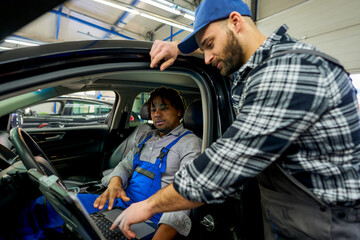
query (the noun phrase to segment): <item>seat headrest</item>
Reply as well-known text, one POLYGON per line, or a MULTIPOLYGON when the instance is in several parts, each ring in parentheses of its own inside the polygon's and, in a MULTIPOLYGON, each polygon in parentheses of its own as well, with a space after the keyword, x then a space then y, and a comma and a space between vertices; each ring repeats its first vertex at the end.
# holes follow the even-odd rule
POLYGON ((183 121, 184 127, 192 131, 200 138, 202 138, 203 132, 203 118, 202 105, 201 100, 194 100, 188 107, 185 112, 183 121))
POLYGON ((147 103, 144 103, 141 108, 140 111, 140 115, 141 119, 146 120, 151 120, 151 116, 148 108, 147 103))

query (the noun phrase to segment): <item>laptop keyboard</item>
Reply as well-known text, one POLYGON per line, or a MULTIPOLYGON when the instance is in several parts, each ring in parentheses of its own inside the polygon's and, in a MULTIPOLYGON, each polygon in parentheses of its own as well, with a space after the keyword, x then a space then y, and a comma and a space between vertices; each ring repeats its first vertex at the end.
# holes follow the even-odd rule
POLYGON ((93 220, 98 227, 106 239, 110 240, 114 239, 121 240, 127 240, 127 239, 122 233, 119 228, 113 229, 115 230, 110 230, 112 223, 111 221, 105 218, 104 214, 103 214, 100 212, 96 212, 91 214, 90 215, 93 220))

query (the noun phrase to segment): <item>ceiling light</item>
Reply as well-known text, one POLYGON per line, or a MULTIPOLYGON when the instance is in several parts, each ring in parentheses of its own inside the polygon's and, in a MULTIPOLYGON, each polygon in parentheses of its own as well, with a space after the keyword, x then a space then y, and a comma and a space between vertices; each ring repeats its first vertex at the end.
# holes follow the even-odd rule
POLYGON ((155 0, 157 1, 151 0, 141 0, 141 1, 159 8, 174 14, 181 15, 186 18, 193 21, 195 20, 194 13, 188 9, 182 8, 175 4, 162 0, 155 0))
POLYGON ((154 1, 159 2, 163 4, 164 5, 165 5, 174 9, 176 9, 183 13, 187 13, 187 14, 195 16, 195 12, 186 8, 180 6, 165 0, 151 0, 154 1))
POLYGON ((38 44, 27 42, 20 41, 11 39, 6 39, 5 42, 16 44, 28 46, 39 46, 39 44, 38 44))
POLYGON ((164 5, 153 1, 151 0, 141 0, 141 1, 154 6, 160 8, 164 10, 175 14, 180 15, 181 13, 180 11, 164 5))
POLYGON ((192 28, 186 27, 183 26, 166 20, 152 16, 145 13, 140 13, 140 16, 142 16, 159 22, 172 26, 188 31, 191 32, 195 31, 192 28))
POLYGON ((173 20, 156 14, 139 8, 128 6, 127 4, 121 3, 117 4, 109 2, 110 1, 100 0, 92 0, 101 3, 105 5, 119 9, 142 16, 146 18, 166 24, 172 26, 182 29, 186 31, 193 32, 193 30, 191 27, 187 27, 187 25, 177 22, 173 20))
POLYGON ((120 5, 106 1, 102 0, 92 0, 100 3, 101 3, 105 5, 119 9, 125 11, 132 13, 136 15, 139 15, 140 14, 139 11, 133 9, 129 7, 124 7, 120 5))
POLYGON ((184 14, 184 17, 190 20, 194 21, 195 20, 195 16, 190 15, 188 14, 184 14))

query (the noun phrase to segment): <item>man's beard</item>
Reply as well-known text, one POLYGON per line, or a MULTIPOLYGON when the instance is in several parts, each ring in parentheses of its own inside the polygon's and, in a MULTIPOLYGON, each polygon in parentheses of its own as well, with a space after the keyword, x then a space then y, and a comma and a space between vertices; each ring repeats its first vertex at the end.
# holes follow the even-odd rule
MULTIPOLYGON (((220 72, 223 76, 227 76, 231 74, 240 69, 240 68, 244 63, 244 58, 245 60, 243 49, 239 42, 232 31, 228 30, 227 35, 227 41, 223 51, 224 51, 224 53, 222 59, 218 59, 222 62, 222 67, 220 71, 220 72)), ((215 61, 218 62, 220 61, 215 61)))

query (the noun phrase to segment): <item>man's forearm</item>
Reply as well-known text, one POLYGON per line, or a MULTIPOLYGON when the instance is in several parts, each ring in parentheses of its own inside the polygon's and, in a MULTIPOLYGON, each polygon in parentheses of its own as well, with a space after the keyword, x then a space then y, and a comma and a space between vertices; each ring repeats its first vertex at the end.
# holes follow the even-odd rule
POLYGON ((177 231, 173 228, 165 224, 161 224, 157 230, 155 234, 152 239, 153 240, 170 240, 174 238, 177 234, 177 231))
POLYGON ((171 184, 166 187, 161 189, 155 194, 147 200, 146 200, 149 205, 152 212, 156 213, 182 210, 195 208, 200 206, 204 204, 205 203, 199 202, 195 202, 187 200, 174 189, 173 184, 171 184))

